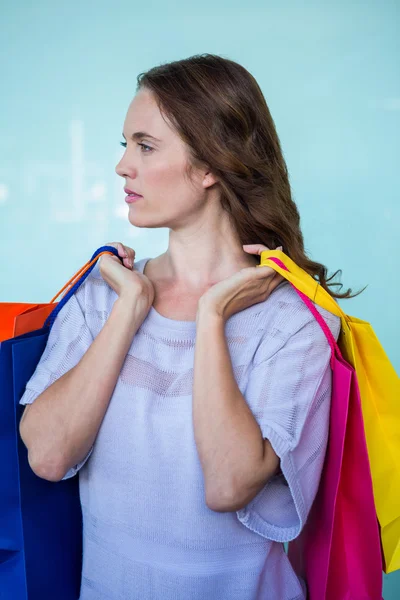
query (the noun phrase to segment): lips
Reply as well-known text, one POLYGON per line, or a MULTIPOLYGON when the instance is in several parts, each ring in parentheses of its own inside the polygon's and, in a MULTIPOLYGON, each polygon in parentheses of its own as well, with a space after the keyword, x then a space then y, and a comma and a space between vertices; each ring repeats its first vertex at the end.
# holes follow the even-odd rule
POLYGON ((129 195, 132 195, 141 197, 141 195, 132 190, 128 189, 129 188, 124 188, 125 193, 129 195))

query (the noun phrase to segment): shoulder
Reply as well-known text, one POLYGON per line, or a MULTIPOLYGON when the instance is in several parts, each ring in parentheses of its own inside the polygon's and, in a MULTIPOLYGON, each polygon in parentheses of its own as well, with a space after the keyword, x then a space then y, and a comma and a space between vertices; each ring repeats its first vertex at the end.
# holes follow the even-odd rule
POLYGON ((148 267, 153 267, 154 263, 156 259, 155 258, 147 257, 143 257, 145 258, 138 259, 134 261, 134 269, 143 273, 144 268, 149 261, 149 264, 147 268, 148 273, 151 269, 148 267), (151 261, 151 266, 150 264, 151 261))
POLYGON ((94 335, 99 332, 107 319, 110 313, 114 303, 118 297, 116 293, 107 283, 103 278, 100 272, 99 261, 97 261, 93 268, 74 294, 79 303, 84 314, 86 322, 94 335))
MULTIPOLYGON (((310 343, 328 347, 328 342, 324 333, 317 320, 289 282, 285 281, 279 286, 263 304, 263 309, 261 317, 262 331, 261 345, 264 347, 263 352, 268 348, 268 352, 271 356, 286 344, 295 335, 297 340, 301 337, 310 343)), ((328 326, 337 341, 341 325, 340 318, 315 304, 314 305, 328 326)))
POLYGON ((97 261, 92 269, 86 278, 80 286, 77 293, 79 293, 82 297, 84 294, 86 302, 91 301, 97 302, 103 299, 110 291, 115 293, 110 286, 106 283, 101 274, 100 271, 99 261, 97 261))

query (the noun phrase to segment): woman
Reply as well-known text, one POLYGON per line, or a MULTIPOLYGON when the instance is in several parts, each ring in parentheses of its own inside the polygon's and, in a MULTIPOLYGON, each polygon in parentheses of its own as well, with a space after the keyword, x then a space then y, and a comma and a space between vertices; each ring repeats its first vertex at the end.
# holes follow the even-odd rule
MULTIPOLYGON (((138 76, 138 91, 128 109, 124 125, 125 153, 115 169, 126 185, 129 223, 137 227, 169 229, 168 249, 158 257, 135 260, 135 251, 117 242, 119 257, 103 256, 84 283, 61 310, 50 333, 47 346, 20 402, 26 406, 20 429, 34 473, 53 482, 68 478, 79 472, 84 535, 81 600, 123 599, 152 600, 298 600, 306 598, 306 584, 293 571, 282 545, 300 534, 318 488, 327 443, 331 387, 330 349, 318 323, 290 285, 271 269, 258 267, 261 250, 279 247, 335 297, 351 297, 351 291, 335 293, 325 267, 306 257, 297 209, 292 199, 287 170, 274 124, 261 90, 252 75, 240 65, 222 57, 206 54, 159 66, 138 76)), ((336 339, 341 325, 337 317, 319 308, 336 339)))

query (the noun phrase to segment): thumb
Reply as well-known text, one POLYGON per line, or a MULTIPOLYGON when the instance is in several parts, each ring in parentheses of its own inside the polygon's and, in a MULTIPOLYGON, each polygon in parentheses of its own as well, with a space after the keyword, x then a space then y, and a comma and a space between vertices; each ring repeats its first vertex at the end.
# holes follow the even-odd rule
POLYGON ((110 254, 103 254, 103 255, 99 257, 98 263, 100 263, 104 257, 108 257, 109 259, 114 261, 120 264, 121 264, 121 260, 117 256, 110 254))
MULTIPOLYGON (((264 245, 260 244, 252 244, 248 245, 243 245, 243 249, 248 253, 261 255, 261 252, 271 250, 271 249, 264 245)), ((280 246, 275 249, 277 250, 281 250, 282 252, 282 246, 280 246)))
POLYGON ((243 249, 248 253, 261 255, 261 252, 270 250, 271 249, 266 246, 261 244, 250 244, 246 245, 243 245, 243 249))

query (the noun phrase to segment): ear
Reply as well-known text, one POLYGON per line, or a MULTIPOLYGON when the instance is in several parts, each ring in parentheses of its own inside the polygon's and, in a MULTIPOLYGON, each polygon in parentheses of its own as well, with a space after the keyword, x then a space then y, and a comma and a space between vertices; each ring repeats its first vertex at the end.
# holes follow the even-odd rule
POLYGON ((207 188, 213 185, 218 182, 218 180, 214 174, 210 171, 208 171, 204 174, 203 183, 204 188, 207 188))

